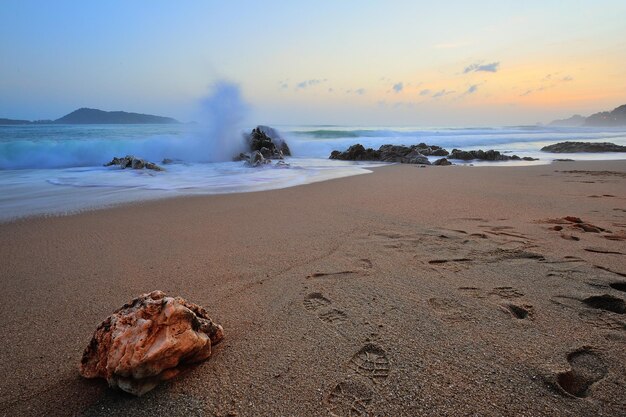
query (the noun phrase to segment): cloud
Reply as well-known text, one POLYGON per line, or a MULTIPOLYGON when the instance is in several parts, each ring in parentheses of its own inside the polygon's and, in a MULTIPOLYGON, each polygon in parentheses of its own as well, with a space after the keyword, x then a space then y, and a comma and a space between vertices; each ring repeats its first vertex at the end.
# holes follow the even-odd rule
POLYGON ((573 81, 573 77, 572 77, 568 75, 568 76, 563 77, 561 81, 566 82, 573 81))
POLYGON ((393 89, 395 93, 399 93, 403 90, 404 86, 403 82, 398 82, 392 86, 392 90, 393 89))
POLYGON ((476 92, 478 87, 478 84, 474 84, 469 87, 465 94, 472 94, 476 92))
POLYGON ((432 98, 438 98, 451 94, 452 94, 456 91, 449 91, 445 89, 441 90, 432 95, 432 98))
POLYGON ((364 88, 360 88, 356 90, 355 89, 355 94, 362 95, 363 95, 367 92, 366 91, 364 88))
POLYGON ((487 64, 482 64, 476 63, 469 66, 465 68, 463 72, 466 74, 472 72, 492 72, 494 73, 498 71, 500 64, 499 62, 495 62, 487 64))
POLYGON ((424 89, 419 92, 420 97, 421 96, 425 96, 430 94, 431 92, 431 90, 429 89, 424 89))
POLYGON ((309 79, 311 80, 306 80, 296 84, 296 89, 305 89, 305 88, 314 86, 327 81, 327 79, 309 79))

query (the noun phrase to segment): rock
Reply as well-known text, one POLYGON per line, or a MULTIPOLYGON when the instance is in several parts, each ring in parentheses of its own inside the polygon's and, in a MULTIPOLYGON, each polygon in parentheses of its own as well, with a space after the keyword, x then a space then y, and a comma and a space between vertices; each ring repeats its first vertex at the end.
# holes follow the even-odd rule
POLYGON ((255 151, 248 155, 242 154, 239 156, 244 155, 244 160, 246 161, 246 165, 252 167, 258 167, 267 164, 271 164, 271 160, 270 159, 266 159, 260 151, 255 151))
POLYGON ((81 376, 88 378, 105 378, 111 387, 117 387, 125 391, 138 396, 142 395, 154 388, 159 382, 176 376, 181 370, 181 366, 206 360, 211 354, 211 348, 223 338, 223 329, 209 318, 205 309, 178 297, 170 297, 159 290, 142 295, 117 310, 99 325, 83 355, 80 366, 81 376))
POLYGON ((342 152, 338 151, 333 151, 330 156, 330 159, 344 160, 361 161, 375 161, 380 160, 380 153, 376 151, 371 148, 366 148, 360 144, 356 144, 349 147, 346 151, 342 152))
POLYGON ((427 157, 423 155, 415 149, 413 149, 407 154, 403 157, 402 157, 400 162, 404 163, 430 165, 430 162, 427 157))
POLYGON ((381 146, 378 151, 380 155, 380 161, 387 162, 401 162, 404 160, 405 156, 412 152, 412 149, 406 146, 400 145, 393 145, 387 144, 381 146))
POLYGON ((521 158, 516 155, 504 155, 498 151, 492 150, 485 151, 481 150, 477 150, 465 151, 457 149, 453 149, 449 156, 449 159, 470 160, 500 161, 519 160, 536 160, 536 159, 528 157, 521 158))
POLYGON ((448 166, 453 164, 446 158, 442 158, 437 160, 433 163, 433 165, 442 166, 448 166))
POLYGON ((143 169, 145 166, 145 164, 143 160, 137 158, 133 158, 131 162, 131 168, 134 169, 143 169))
POLYGON ((273 159, 282 159, 286 156, 291 156, 290 150, 285 140, 272 128, 265 126, 258 126, 257 128, 253 129, 251 133, 246 136, 246 141, 248 144, 250 152, 260 151, 263 154, 264 158, 273 159))
POLYGON ((115 165, 120 166, 121 169, 131 168, 134 169, 149 169, 159 171, 164 171, 163 168, 151 162, 135 157, 131 155, 126 156, 121 158, 115 157, 109 162, 103 165, 106 166, 111 166, 115 165))
POLYGON ((588 152, 592 153, 599 152, 626 152, 626 146, 622 146, 607 142, 574 142, 568 141, 558 143, 541 148, 541 151, 555 153, 573 153, 588 152))

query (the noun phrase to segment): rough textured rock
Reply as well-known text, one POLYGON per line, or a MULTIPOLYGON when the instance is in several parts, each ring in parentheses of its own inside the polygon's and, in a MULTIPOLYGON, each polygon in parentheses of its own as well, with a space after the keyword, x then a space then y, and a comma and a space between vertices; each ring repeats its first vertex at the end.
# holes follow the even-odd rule
POLYGON ((331 152, 330 159, 358 161, 371 161, 394 162, 431 165, 422 150, 432 155, 432 152, 441 150, 442 149, 434 146, 435 150, 427 145, 423 144, 410 147, 399 145, 391 145, 389 144, 383 145, 377 150, 370 148, 366 148, 360 144, 356 144, 349 147, 346 151, 342 152, 336 150, 331 152))
POLYGON ((115 157, 110 161, 103 166, 111 166, 115 165, 120 166, 121 169, 131 168, 134 169, 149 169, 159 171, 163 171, 164 169, 156 164, 139 158, 137 158, 131 155, 126 155, 128 156, 117 158, 119 157, 115 157))
MULTIPOLYGON (((235 161, 245 161, 245 165, 251 167, 257 167, 268 164, 272 163, 271 159, 264 157, 263 152, 261 151, 254 151, 250 153, 240 153, 238 157, 234 158, 235 161)), ((288 166, 288 164, 284 163, 286 164, 281 164, 281 166, 288 166)), ((283 162, 282 160, 277 162, 283 162)))
POLYGON ((605 142, 574 142, 568 141, 542 147, 540 151, 556 153, 568 153, 591 152, 626 152, 626 146, 621 146, 613 143, 605 142))
POLYGON ((266 126, 257 126, 246 138, 250 152, 259 151, 266 159, 282 159, 286 156, 291 156, 290 150, 285 140, 280 136, 276 130, 266 126))
POLYGON ((342 152, 336 150, 331 152, 330 159, 344 160, 361 161, 380 161, 380 152, 376 151, 371 148, 366 148, 360 144, 356 144, 349 147, 346 151, 342 152))
POLYGON ((99 325, 83 355, 80 366, 80 374, 87 378, 105 378, 111 387, 117 387, 132 394, 140 396, 154 388, 159 382, 176 376, 181 371, 181 366, 205 360, 211 355, 211 347, 223 339, 223 328, 212 321, 204 308, 178 297, 170 297, 159 290, 142 295, 117 310, 99 325))
POLYGON ((442 166, 448 166, 453 164, 446 158, 442 158, 437 160, 433 163, 433 165, 442 166))
POLYGON ((471 160, 499 161, 520 160, 532 161, 538 159, 527 157, 521 158, 516 155, 506 155, 494 150, 485 151, 481 150, 464 151, 455 148, 451 153, 444 149, 438 146, 421 143, 411 146, 385 144, 381 146, 378 150, 367 148, 360 144, 353 145, 343 152, 335 150, 330 154, 330 159, 362 161, 375 161, 431 165, 427 156, 449 156, 446 160, 450 159, 471 160))
POLYGON ((505 155, 497 151, 493 150, 484 151, 482 150, 477 150, 465 151, 457 149, 453 149, 449 156, 449 159, 470 160, 474 160, 495 161, 524 160, 529 161, 538 160, 535 158, 527 157, 521 158, 516 155, 505 155))

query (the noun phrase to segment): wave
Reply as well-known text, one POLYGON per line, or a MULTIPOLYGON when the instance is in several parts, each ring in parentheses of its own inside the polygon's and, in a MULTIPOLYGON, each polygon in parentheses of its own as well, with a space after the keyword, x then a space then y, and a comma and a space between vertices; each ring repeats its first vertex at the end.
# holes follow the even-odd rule
POLYGON ((211 95, 201 103, 202 124, 194 128, 188 127, 180 127, 181 131, 173 135, 171 125, 151 126, 103 126, 81 125, 65 126, 49 125, 4 128, 0 130, 0 169, 55 168, 94 166, 108 162, 115 156, 133 155, 156 162, 165 158, 180 159, 190 162, 219 162, 231 160, 233 156, 245 150, 245 142, 243 137, 241 124, 248 107, 243 101, 238 87, 233 84, 222 82, 216 84, 211 95))

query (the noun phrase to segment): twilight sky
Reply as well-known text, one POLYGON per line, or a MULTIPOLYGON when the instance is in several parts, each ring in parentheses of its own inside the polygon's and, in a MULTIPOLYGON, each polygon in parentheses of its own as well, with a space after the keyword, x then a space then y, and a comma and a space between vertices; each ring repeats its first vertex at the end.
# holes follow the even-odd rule
POLYGON ((212 84, 225 80, 239 84, 242 95, 251 106, 250 123, 281 124, 332 124, 454 126, 529 124, 610 109, 626 103, 626 0, 607 1, 422 1, 271 1, 53 1, 7 0, 0 3, 0 117, 33 119, 56 118, 82 106, 166 115, 189 121, 197 117, 198 103, 210 93, 212 84))

